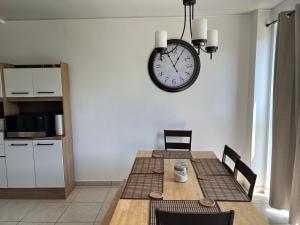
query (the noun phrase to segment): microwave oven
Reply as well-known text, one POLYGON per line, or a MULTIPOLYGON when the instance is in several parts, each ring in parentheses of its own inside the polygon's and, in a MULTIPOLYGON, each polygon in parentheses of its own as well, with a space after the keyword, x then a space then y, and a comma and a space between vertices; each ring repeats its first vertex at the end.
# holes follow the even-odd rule
POLYGON ((24 137, 43 137, 54 136, 55 134, 55 115, 53 114, 39 113, 41 114, 23 114, 19 115, 7 116, 5 118, 5 124, 6 136, 9 137, 21 138, 24 137))

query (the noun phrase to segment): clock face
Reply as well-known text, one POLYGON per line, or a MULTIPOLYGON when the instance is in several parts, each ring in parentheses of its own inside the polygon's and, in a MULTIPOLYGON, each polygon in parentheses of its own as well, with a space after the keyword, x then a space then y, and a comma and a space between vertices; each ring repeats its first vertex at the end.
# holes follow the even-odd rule
POLYGON ((195 49, 188 43, 181 40, 173 39, 168 41, 167 52, 171 53, 161 55, 154 50, 151 55, 148 66, 149 73, 152 80, 157 86, 163 90, 170 92, 175 92, 182 91, 191 86, 196 80, 199 74, 200 70, 200 60, 198 55, 195 49), (174 47, 174 51, 170 52, 174 47))

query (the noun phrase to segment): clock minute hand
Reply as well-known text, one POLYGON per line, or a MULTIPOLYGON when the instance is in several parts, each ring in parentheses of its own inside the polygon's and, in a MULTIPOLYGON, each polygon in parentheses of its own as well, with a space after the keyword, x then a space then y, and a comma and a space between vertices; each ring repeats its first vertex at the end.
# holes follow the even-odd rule
POLYGON ((178 72, 178 69, 177 71, 176 67, 171 58, 168 53, 167 55, 171 62, 176 72, 178 72))
POLYGON ((184 49, 183 49, 177 59, 174 65, 175 65, 175 67, 178 62, 184 51, 184 49))

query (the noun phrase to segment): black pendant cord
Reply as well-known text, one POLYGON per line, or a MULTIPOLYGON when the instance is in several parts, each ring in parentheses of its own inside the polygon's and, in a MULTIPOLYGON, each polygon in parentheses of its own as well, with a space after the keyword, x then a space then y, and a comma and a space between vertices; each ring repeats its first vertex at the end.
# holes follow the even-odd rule
MULTIPOLYGON (((185 32, 186 26, 186 13, 187 15, 186 10, 186 6, 184 6, 184 23, 183 30, 181 35, 180 40, 182 40, 185 32)), ((167 54, 167 55, 171 53, 176 49, 177 49, 177 48, 179 44, 178 43, 175 47, 168 52, 164 52, 161 54, 167 54)))
POLYGON ((193 17, 192 12, 192 6, 189 6, 189 20, 190 30, 191 40, 192 38, 192 15, 193 17))
POLYGON ((194 20, 194 5, 192 5, 192 20, 194 20))

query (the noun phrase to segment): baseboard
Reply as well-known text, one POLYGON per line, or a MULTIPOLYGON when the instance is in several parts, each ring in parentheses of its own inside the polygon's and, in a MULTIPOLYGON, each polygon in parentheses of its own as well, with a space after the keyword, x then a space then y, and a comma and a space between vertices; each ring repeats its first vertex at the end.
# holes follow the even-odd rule
POLYGON ((76 186, 118 186, 123 182, 121 181, 77 181, 76 184, 76 186))
POLYGON ((0 191, 0 199, 65 199, 66 197, 64 188, 1 188, 0 191))

